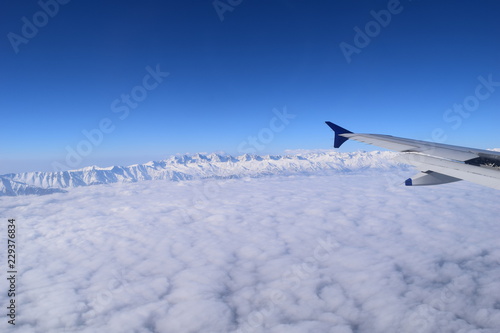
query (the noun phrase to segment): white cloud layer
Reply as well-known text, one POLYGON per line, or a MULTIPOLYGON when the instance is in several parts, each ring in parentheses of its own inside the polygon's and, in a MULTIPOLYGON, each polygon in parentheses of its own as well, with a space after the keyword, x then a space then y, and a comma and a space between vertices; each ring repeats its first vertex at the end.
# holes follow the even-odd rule
MULTIPOLYGON (((394 332, 497 332, 500 325, 500 212, 498 191, 463 182, 435 187, 408 188, 399 184, 409 171, 381 170, 349 173, 323 172, 319 175, 170 182, 161 180, 82 187, 46 196, 2 197, 0 205, 2 219, 16 218, 18 225, 19 274, 18 279, 18 315, 15 332, 349 332, 394 332)), ((3 222, 0 236, 4 245, 7 233, 3 222)), ((7 318, 3 316, 0 331, 7 332, 7 318)), ((6 254, 4 249, 0 254, 0 261, 5 268, 6 254)), ((2 308, 8 300, 5 293, 0 293, 2 308)), ((7 287, 5 279, 0 288, 7 287)))

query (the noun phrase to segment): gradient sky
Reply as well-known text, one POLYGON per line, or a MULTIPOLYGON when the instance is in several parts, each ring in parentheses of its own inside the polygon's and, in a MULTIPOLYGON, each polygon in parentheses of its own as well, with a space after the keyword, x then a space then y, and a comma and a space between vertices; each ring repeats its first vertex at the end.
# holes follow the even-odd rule
MULTIPOLYGON (((221 0, 217 11, 213 1, 73 1, 55 6, 55 0, 4 2, 0 21, 1 89, 0 173, 54 169, 54 161, 71 169, 97 164, 101 166, 140 163, 178 153, 219 152, 238 154, 252 150, 260 154, 278 154, 287 149, 331 149, 333 134, 323 121, 329 120, 356 132, 379 133, 481 148, 500 147, 500 71, 500 26, 498 1, 346 1, 231 0, 221 0), (91 144, 82 132, 98 129, 104 123, 106 132, 95 136, 91 144), (157 84, 147 73, 157 68, 168 75, 157 84), (340 46, 348 44, 358 49, 347 60, 340 46), (284 123, 276 117, 275 110, 282 111, 295 115, 284 123), (68 160, 69 151, 79 150, 79 157, 68 160), (123 96, 134 94, 140 100, 122 100, 123 96), (460 113, 453 106, 465 104, 468 109, 460 113), (373 13, 377 13, 386 22, 376 23, 373 13), (356 32, 366 33, 368 26, 368 42, 356 32), (38 26, 36 33, 28 27, 35 22, 38 26), (52 16, 44 14, 42 6, 48 8, 52 16), (481 81, 494 81, 487 87, 481 81), (249 137, 257 138, 256 145, 249 137)), ((367 145, 350 142, 342 147, 342 151, 378 149, 367 145)))

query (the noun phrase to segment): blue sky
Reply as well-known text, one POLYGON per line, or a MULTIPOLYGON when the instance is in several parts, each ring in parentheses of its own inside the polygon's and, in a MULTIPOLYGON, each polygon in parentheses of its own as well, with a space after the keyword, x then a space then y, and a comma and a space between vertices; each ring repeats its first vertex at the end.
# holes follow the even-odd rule
MULTIPOLYGON (((43 0, 3 3, 0 25, 2 36, 1 51, 0 107, 3 125, 0 134, 0 173, 54 169, 54 165, 70 169, 95 164, 102 165, 140 163, 178 153, 212 152, 278 154, 287 149, 330 149, 334 135, 323 121, 330 120, 353 131, 388 134, 482 148, 500 147, 499 121, 500 85, 499 3, 495 1, 337 1, 233 0, 209 1, 91 1, 43 0), (352 51, 347 57, 341 45, 352 51)), ((377 148, 350 142, 342 147, 343 151, 377 148)))

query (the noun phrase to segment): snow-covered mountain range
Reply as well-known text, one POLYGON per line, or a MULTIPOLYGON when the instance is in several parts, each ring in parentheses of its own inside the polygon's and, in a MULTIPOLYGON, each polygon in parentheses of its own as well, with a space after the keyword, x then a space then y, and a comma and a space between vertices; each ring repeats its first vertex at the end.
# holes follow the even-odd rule
POLYGON ((273 175, 288 175, 300 173, 310 173, 319 171, 334 170, 343 172, 369 168, 379 168, 383 169, 408 167, 393 159, 399 154, 392 152, 364 152, 344 153, 329 151, 321 151, 272 156, 272 155, 261 156, 247 154, 235 157, 229 155, 211 154, 205 155, 201 154, 174 156, 164 160, 126 166, 99 167, 95 166, 87 167, 77 170, 50 172, 27 172, 15 174, 0 175, 0 196, 10 196, 32 194, 42 195, 57 192, 63 192, 65 188, 122 182, 134 182, 148 180, 164 180, 175 181, 212 178, 228 178, 257 177, 273 175))

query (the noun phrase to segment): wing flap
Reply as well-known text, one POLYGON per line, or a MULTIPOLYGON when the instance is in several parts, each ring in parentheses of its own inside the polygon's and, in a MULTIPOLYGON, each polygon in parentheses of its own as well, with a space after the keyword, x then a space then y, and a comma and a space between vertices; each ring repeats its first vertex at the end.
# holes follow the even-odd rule
POLYGON ((449 183, 459 181, 462 179, 457 178, 431 171, 427 171, 425 172, 421 172, 413 177, 406 180, 405 183, 406 186, 418 186, 435 185, 449 183))

